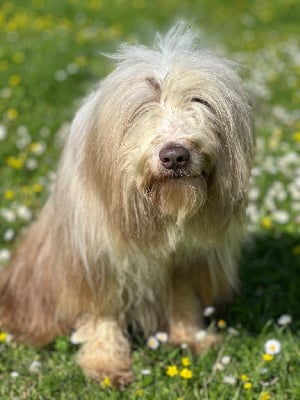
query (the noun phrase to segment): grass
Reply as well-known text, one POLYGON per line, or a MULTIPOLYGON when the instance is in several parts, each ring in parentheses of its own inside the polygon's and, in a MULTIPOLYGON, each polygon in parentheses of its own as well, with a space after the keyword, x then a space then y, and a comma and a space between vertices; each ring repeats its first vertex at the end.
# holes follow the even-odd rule
POLYGON ((228 310, 209 322, 217 326, 219 317, 226 321, 226 326, 219 328, 224 344, 194 359, 187 349, 174 349, 162 343, 157 350, 150 350, 142 340, 134 350, 134 369, 137 381, 121 393, 104 384, 100 385, 84 378, 74 361, 75 348, 67 338, 59 338, 48 347, 36 350, 5 341, 5 335, 0 336, 0 399, 7 399, 219 399, 300 399, 300 339, 300 310, 299 306, 300 264, 300 51, 299 31, 300 7, 296 0, 252 1, 250 6, 246 2, 174 0, 156 1, 133 0, 129 1, 25 0, 21 2, 2 2, 0 6, 0 168, 0 261, 3 265, 12 252, 19 233, 41 206, 49 193, 65 133, 80 100, 96 82, 110 70, 111 64, 98 53, 114 50, 121 41, 142 41, 149 44, 153 30, 163 30, 179 18, 192 19, 202 29, 203 45, 246 66, 241 71, 254 103, 257 137, 257 153, 251 186, 249 208, 249 229, 241 264, 241 290, 228 310), (268 361, 263 360, 265 342, 274 337, 281 343, 281 351, 268 361), (185 367, 193 373, 191 379, 181 376, 182 358, 188 357, 191 364, 185 367), (289 314, 293 320, 289 326, 280 326, 276 320, 283 314, 289 314), (179 373, 172 377, 167 374, 168 366, 176 366, 179 373), (30 370, 33 360, 41 363, 36 373, 30 370))

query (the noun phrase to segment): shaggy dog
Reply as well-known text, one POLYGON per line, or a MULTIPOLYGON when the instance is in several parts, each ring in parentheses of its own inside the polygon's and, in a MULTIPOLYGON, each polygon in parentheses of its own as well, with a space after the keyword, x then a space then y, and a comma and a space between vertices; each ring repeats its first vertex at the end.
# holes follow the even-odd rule
POLYGON ((58 169, 56 184, 38 219, 27 232, 9 267, 0 273, 0 319, 2 324, 18 341, 41 346, 61 334, 67 334, 74 329, 73 340, 81 344, 77 359, 86 374, 99 380, 107 375, 115 385, 123 385, 132 381, 130 332, 149 335, 159 331, 168 332, 170 344, 186 342, 197 352, 215 342, 215 336, 207 335, 202 342, 195 339, 195 332, 204 327, 202 310, 205 306, 226 302, 237 283, 237 269, 253 145, 251 109, 233 64, 199 49, 197 33, 180 22, 164 37, 157 35, 153 49, 135 45, 123 45, 117 54, 110 56, 117 61, 116 69, 104 79, 76 114, 58 169))

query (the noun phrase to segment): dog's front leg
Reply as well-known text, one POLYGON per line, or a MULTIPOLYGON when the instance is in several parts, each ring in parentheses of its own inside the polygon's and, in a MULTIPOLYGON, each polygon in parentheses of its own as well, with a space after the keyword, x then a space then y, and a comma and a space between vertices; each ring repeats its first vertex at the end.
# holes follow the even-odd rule
POLYGON ((172 310, 169 324, 170 338, 170 342, 174 344, 187 344, 195 353, 204 351, 211 346, 217 344, 219 341, 219 337, 212 333, 208 333, 204 330, 205 326, 203 319, 203 313, 201 301, 195 289, 195 282, 192 274, 176 274, 173 279, 172 290, 173 297, 172 302, 172 310), (201 331, 203 330, 203 335, 200 335, 201 331))
POLYGON ((117 320, 112 318, 96 318, 93 316, 86 316, 77 322, 77 330, 73 333, 72 338, 73 342, 83 344, 77 355, 77 361, 83 370, 86 376, 91 377, 99 381, 108 377, 113 386, 121 387, 132 382, 134 377, 131 367, 131 348, 129 340, 125 336, 117 320))

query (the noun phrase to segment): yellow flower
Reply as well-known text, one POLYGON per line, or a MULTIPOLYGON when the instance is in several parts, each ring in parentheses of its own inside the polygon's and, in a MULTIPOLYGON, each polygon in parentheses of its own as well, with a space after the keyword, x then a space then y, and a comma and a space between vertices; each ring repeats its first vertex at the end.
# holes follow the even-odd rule
POLYGON ((23 52, 17 52, 13 54, 13 60, 14 62, 20 64, 18 63, 22 63, 25 59, 25 56, 23 52))
POLYGON ((247 375, 246 374, 242 374, 244 375, 241 375, 240 379, 244 382, 247 382, 249 379, 247 375))
POLYGON ((260 400, 270 400, 271 398, 270 394, 267 392, 263 392, 265 391, 261 392, 259 399, 260 400))
POLYGON ((4 25, 5 19, 5 14, 4 13, 0 11, 0 26, 4 25))
POLYGON ((221 319, 217 322, 218 329, 219 328, 221 328, 222 329, 226 327, 226 325, 227 325, 225 320, 221 319))
POLYGON ((19 113, 18 112, 15 108, 10 108, 12 109, 7 110, 6 115, 8 119, 12 121, 16 119, 17 118, 19 113))
POLYGON ((263 360, 267 362, 272 361, 274 357, 272 357, 274 356, 266 353, 264 354, 263 355, 263 360))
POLYGON ((0 63, 0 70, 2 71, 6 71, 8 69, 9 65, 8 61, 6 60, 2 60, 0 63))
POLYGON ((295 133, 294 132, 293 139, 295 141, 300 142, 300 131, 295 133))
POLYGON ((191 370, 187 368, 183 368, 180 373, 180 376, 184 379, 191 379, 193 374, 192 375, 192 371, 191 370))
POLYGON ((0 332, 0 342, 5 342, 7 338, 7 333, 5 332, 0 332))
POLYGON ((75 59, 75 63, 78 67, 82 67, 86 65, 87 64, 87 60, 86 57, 82 56, 80 56, 75 59))
POLYGON ((96 0, 89 0, 87 5, 88 7, 89 8, 94 10, 98 10, 98 9, 102 8, 103 4, 102 5, 102 1, 96 0))
POLYGON ((244 383, 243 387, 245 388, 243 389, 250 390, 252 387, 252 383, 250 382, 246 382, 247 383, 244 383))
POLYGON ((37 155, 41 155, 45 150, 45 143, 43 142, 33 142, 30 144, 30 148, 31 152, 32 152, 37 155))
POLYGON ((42 184, 38 183, 35 183, 32 187, 33 191, 37 193, 41 192, 43 189, 43 188, 42 184))
POLYGON ((184 367, 186 367, 190 366, 191 363, 189 358, 187 357, 182 357, 181 362, 184 367))
POLYGON ((143 394, 143 390, 142 389, 138 389, 137 391, 136 389, 136 396, 142 396, 143 394))
POLYGON ((102 381, 100 384, 103 389, 105 389, 111 387, 111 382, 109 377, 107 375, 102 381))
POLYGON ((7 165, 15 169, 21 169, 23 166, 25 161, 23 157, 17 157, 9 156, 8 158, 7 156, 6 163, 7 165))
POLYGON ((292 252, 294 255, 300 255, 300 245, 295 245, 297 246, 293 247, 292 252))
POLYGON ((270 229, 272 226, 272 222, 269 216, 268 218, 267 216, 263 218, 262 218, 261 222, 261 226, 266 229, 270 229))
POLYGON ((16 86, 20 84, 21 80, 20 76, 18 75, 13 75, 9 78, 8 82, 10 86, 16 86))
POLYGON ((21 187, 21 192, 25 194, 30 194, 31 192, 31 190, 29 186, 25 185, 21 187))
POLYGON ((14 192, 15 191, 10 190, 6 190, 4 193, 4 198, 8 200, 9 200, 13 199, 15 195, 14 192))
POLYGON ((176 366, 174 365, 170 365, 172 366, 168 366, 166 373, 168 376, 173 377, 177 375, 178 375, 178 370, 176 366))

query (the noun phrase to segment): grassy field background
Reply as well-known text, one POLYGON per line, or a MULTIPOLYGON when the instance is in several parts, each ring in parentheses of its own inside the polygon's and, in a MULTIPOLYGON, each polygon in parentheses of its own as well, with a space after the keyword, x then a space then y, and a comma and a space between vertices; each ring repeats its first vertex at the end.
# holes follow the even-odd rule
POLYGON ((248 234, 241 263, 241 290, 227 312, 210 321, 223 336, 223 344, 205 355, 193 358, 187 349, 174 349, 162 342, 157 350, 150 349, 143 340, 134 351, 135 383, 121 393, 111 388, 108 382, 96 383, 85 379, 73 359, 77 348, 66 338, 60 338, 48 347, 36 350, 13 343, 0 329, 0 399, 7 399, 217 399, 300 400, 300 109, 300 7, 297 0, 210 1, 104 0, 23 0, 22 2, 2 1, 0 5, 0 264, 6 266, 21 230, 28 225, 42 205, 50 190, 63 141, 74 113, 82 99, 99 79, 111 70, 112 66, 99 52, 113 52, 122 41, 151 43, 154 30, 163 31, 180 18, 191 20, 201 29, 203 46, 244 65, 241 73, 252 99, 255 112, 257 144, 248 211, 248 234), (264 343, 273 338, 281 345, 277 354, 267 357, 264 343), (278 317, 287 313, 293 321, 284 324, 278 317))

